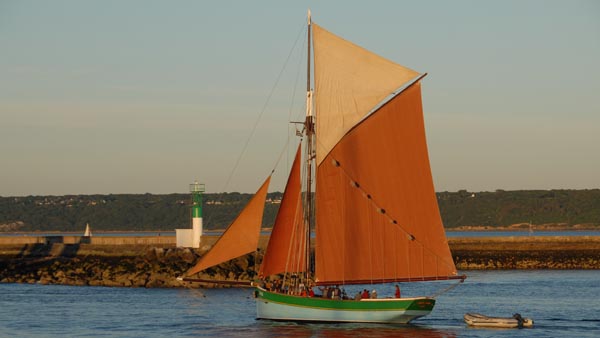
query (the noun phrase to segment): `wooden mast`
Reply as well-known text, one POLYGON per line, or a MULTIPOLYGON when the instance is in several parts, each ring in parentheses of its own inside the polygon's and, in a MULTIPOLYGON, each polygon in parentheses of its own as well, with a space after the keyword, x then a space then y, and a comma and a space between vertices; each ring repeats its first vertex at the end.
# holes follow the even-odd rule
POLYGON ((307 183, 305 201, 305 209, 306 239, 306 266, 305 279, 309 280, 311 276, 310 243, 310 238, 311 228, 314 210, 313 209, 312 186, 312 169, 314 157, 314 121, 312 111, 311 69, 311 64, 310 60, 311 56, 311 14, 309 8, 308 12, 307 29, 307 85, 305 130, 307 143, 306 146, 306 170, 305 170, 307 177, 306 181, 307 183))

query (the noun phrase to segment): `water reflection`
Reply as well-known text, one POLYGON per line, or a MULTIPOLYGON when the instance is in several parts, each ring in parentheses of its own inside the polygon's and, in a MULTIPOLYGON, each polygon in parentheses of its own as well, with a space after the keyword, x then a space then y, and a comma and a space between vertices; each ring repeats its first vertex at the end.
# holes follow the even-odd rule
POLYGON ((426 326, 414 325, 353 324, 304 324, 282 323, 267 321, 258 321, 257 329, 263 336, 270 337, 279 337, 283 336, 292 337, 326 337, 345 338, 368 337, 422 337, 426 338, 457 337, 456 333, 449 330, 434 329, 426 326))

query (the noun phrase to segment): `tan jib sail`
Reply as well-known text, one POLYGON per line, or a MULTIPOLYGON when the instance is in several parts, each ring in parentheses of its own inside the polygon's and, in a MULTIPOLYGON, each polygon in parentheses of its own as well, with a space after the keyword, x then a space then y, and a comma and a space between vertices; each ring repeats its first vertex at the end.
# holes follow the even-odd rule
POLYGON ((256 250, 258 243, 266 197, 269 184, 271 178, 270 175, 238 216, 214 245, 210 251, 200 258, 196 265, 189 270, 185 275, 189 276, 210 267, 241 256, 256 250))
POLYGON ((330 150, 337 144, 342 137, 372 110, 378 103, 418 75, 415 71, 394 63, 333 34, 313 23, 313 36, 315 67, 315 106, 317 114, 317 164, 321 163, 330 150))
POLYGON ((360 72, 365 85, 359 89, 352 81, 321 79, 323 68, 351 67, 337 72, 355 72, 353 63, 338 63, 336 58, 319 58, 320 36, 325 35, 329 41, 337 38, 315 26, 315 81, 320 92, 316 92, 317 144, 325 150, 317 160, 316 213, 316 282, 320 284, 340 284, 447 279, 457 274, 446 239, 438 207, 431 174, 423 119, 420 80, 415 82, 376 110, 382 99, 415 75, 412 71, 403 72, 401 66, 376 59, 356 45, 356 53, 348 46, 339 57, 358 58, 367 63, 374 62, 376 66, 372 76, 366 72, 360 72), (357 107, 350 120, 339 112, 353 111, 352 105, 357 107), (387 81, 387 74, 398 78, 397 82, 387 81), (376 93, 366 95, 372 85, 376 93), (337 120, 343 120, 343 128, 337 125, 337 120), (326 138, 329 134, 336 135, 331 141, 326 138), (377 87, 379 82, 387 83, 382 88, 377 87))
POLYGON ((284 272, 298 272, 306 270, 306 255, 305 257, 306 234, 301 201, 301 149, 299 144, 296 154, 285 189, 281 204, 277 215, 259 273, 259 277, 268 276, 284 272))

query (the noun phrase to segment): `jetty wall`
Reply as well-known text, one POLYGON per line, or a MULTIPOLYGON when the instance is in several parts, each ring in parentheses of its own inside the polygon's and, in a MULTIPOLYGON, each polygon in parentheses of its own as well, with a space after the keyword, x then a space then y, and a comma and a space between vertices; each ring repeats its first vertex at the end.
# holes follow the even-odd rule
POLYGON ((114 245, 152 245, 156 244, 165 245, 175 245, 175 236, 94 236, 90 237, 78 236, 27 236, 22 236, 0 237, 0 246, 5 245, 34 244, 53 244, 57 243, 72 244, 114 245))
MULTIPOLYGON (((200 249, 176 248, 174 236, 104 237, 54 236, 0 237, 0 282, 137 287, 207 287, 196 283, 187 283, 176 279, 191 267, 216 241, 216 236, 204 236, 200 249)), ((458 270, 523 269, 600 269, 600 237, 558 237, 449 238, 449 244, 458 270)), ((206 270, 198 277, 203 279, 248 280, 254 279, 269 237, 264 235, 260 240, 258 253, 248 255, 206 270)))
POLYGON ((449 238, 449 245, 457 268, 461 270, 528 269, 600 269, 600 236, 534 236, 526 237, 449 238))

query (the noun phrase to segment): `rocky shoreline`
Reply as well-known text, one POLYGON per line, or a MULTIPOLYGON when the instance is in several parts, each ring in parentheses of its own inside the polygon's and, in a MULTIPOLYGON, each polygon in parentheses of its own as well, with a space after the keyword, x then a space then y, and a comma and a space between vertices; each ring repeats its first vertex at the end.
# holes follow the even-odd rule
MULTIPOLYGON (((205 287, 207 286, 176 280, 195 263, 204 251, 184 248, 139 245, 115 246, 81 245, 74 244, 32 244, 22 247, 17 254, 15 248, 0 250, 0 283, 27 283, 121 287, 205 287)), ((254 275, 254 255, 247 255, 205 271, 199 278, 226 280, 250 280, 254 275)))
MULTIPOLYGON (((53 243, 49 244, 0 245, 0 283, 27 283, 127 287, 214 287, 218 285, 211 285, 185 282, 175 279, 189 269, 210 246, 195 250, 175 247, 171 245, 110 245, 53 243)), ((517 237, 495 238, 449 238, 449 244, 458 270, 546 269, 600 269, 600 237, 517 237)), ((260 253, 250 254, 206 270, 199 278, 237 281, 253 279, 262 257, 260 253)))

